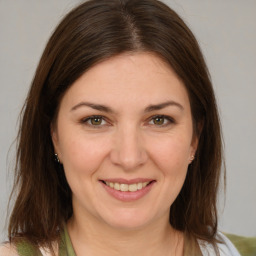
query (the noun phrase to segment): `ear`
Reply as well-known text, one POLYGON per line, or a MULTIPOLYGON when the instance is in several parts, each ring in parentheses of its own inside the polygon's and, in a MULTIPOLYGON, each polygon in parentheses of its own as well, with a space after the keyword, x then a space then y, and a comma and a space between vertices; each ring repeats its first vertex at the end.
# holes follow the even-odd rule
POLYGON ((194 132, 193 137, 191 143, 190 161, 190 163, 194 160, 194 156, 195 157, 199 142, 202 130, 203 130, 203 121, 201 122, 197 124, 196 123, 196 127, 194 127, 194 132))
POLYGON ((193 161, 194 160, 198 145, 198 140, 199 142, 198 136, 195 134, 194 134, 191 142, 189 155, 188 160, 188 165, 190 165, 193 161))
POLYGON ((50 131, 53 145, 54 149, 54 151, 57 155, 58 153, 58 157, 60 160, 60 162, 62 162, 61 159, 61 154, 59 146, 59 140, 56 124, 54 124, 52 123, 50 127, 50 131))
POLYGON ((191 154, 194 155, 195 155, 197 150, 199 139, 197 135, 195 134, 192 139, 191 146, 191 154))

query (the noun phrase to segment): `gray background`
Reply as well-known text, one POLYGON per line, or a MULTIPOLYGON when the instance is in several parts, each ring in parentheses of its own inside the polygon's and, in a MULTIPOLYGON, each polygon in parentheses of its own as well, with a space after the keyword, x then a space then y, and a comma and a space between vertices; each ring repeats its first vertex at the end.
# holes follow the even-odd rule
MULTIPOLYGON (((220 198, 220 230, 248 236, 256 236, 256 14, 256 0, 250 0, 170 0, 166 2, 183 17, 198 39, 209 67, 219 104, 225 143, 227 174, 227 191, 225 201, 222 191, 220 198)), ((14 159, 15 143, 11 147, 17 132, 17 118, 25 97, 44 46, 54 28, 64 14, 81 1, 75 0, 0 0, 0 136, 0 241, 6 238, 5 224, 6 210, 12 179, 12 172, 14 159)))

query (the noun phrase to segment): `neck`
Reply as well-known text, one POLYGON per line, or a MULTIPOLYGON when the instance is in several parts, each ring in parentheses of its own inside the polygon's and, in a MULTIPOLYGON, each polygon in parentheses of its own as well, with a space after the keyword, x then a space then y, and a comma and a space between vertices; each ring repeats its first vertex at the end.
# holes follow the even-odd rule
POLYGON ((69 221, 67 226, 72 243, 77 256, 88 255, 92 256, 97 255, 113 256, 122 255, 147 255, 151 256, 160 255, 183 255, 183 234, 172 228, 168 221, 168 217, 166 220, 161 219, 144 227, 142 227, 135 229, 120 229, 114 228, 104 223, 90 220, 84 221, 73 216, 69 221))

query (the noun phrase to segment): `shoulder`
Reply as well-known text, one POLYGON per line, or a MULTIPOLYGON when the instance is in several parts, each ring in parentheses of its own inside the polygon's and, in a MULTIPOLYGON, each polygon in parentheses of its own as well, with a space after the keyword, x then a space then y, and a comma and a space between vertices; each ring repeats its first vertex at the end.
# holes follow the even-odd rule
MULTIPOLYGON (((24 239, 23 239, 14 244, 12 244, 8 242, 0 244, 0 256, 29 256, 33 255, 42 256, 50 256, 52 255, 49 249, 48 248, 40 247, 33 245, 28 241, 24 239)), ((52 244, 55 255, 58 255, 58 242, 53 242, 53 244, 52 244)))
POLYGON ((226 234, 225 232, 225 236, 233 243, 240 253, 242 255, 249 256, 256 255, 256 237, 248 237, 240 236, 232 234, 226 234))
MULTIPOLYGON (((220 256, 241 256, 238 251, 232 243, 223 233, 219 232, 218 232, 216 237, 219 242, 218 244, 217 242, 217 247, 220 256)), ((214 255, 215 255, 215 251, 212 245, 211 244, 201 240, 198 241, 198 242, 203 256, 214 255)))
POLYGON ((239 252, 238 251, 231 241, 222 233, 220 232, 218 232, 217 237, 222 243, 218 243, 218 245, 220 252, 221 256, 223 255, 224 256, 240 256, 239 252))
POLYGON ((5 244, 1 244, 0 247, 0 256, 18 256, 18 254, 15 246, 14 246, 9 243, 3 243, 5 244))

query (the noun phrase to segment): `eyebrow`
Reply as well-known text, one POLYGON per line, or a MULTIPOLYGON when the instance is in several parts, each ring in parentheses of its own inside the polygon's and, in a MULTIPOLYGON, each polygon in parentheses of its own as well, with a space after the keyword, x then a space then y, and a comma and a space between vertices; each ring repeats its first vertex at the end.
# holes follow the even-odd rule
POLYGON ((145 112, 151 112, 156 110, 160 110, 169 106, 173 106, 177 107, 181 110, 184 110, 184 108, 180 103, 173 101, 167 101, 159 104, 151 105, 150 104, 147 108, 146 106, 145 112))
MULTIPOLYGON (((73 111, 81 107, 89 107, 93 109, 108 113, 114 113, 116 112, 109 107, 104 105, 91 103, 89 102, 81 102, 71 108, 71 111, 73 111)), ((144 112, 146 113, 158 110, 160 110, 169 106, 172 106, 177 107, 181 110, 184 110, 184 108, 180 103, 173 101, 168 101, 158 104, 152 104, 145 108, 144 112)))
POLYGON ((83 106, 89 107, 93 109, 108 113, 114 113, 114 111, 110 108, 104 105, 91 103, 89 102, 81 102, 70 109, 72 110, 70 111, 73 111, 81 107, 85 107, 83 106))

